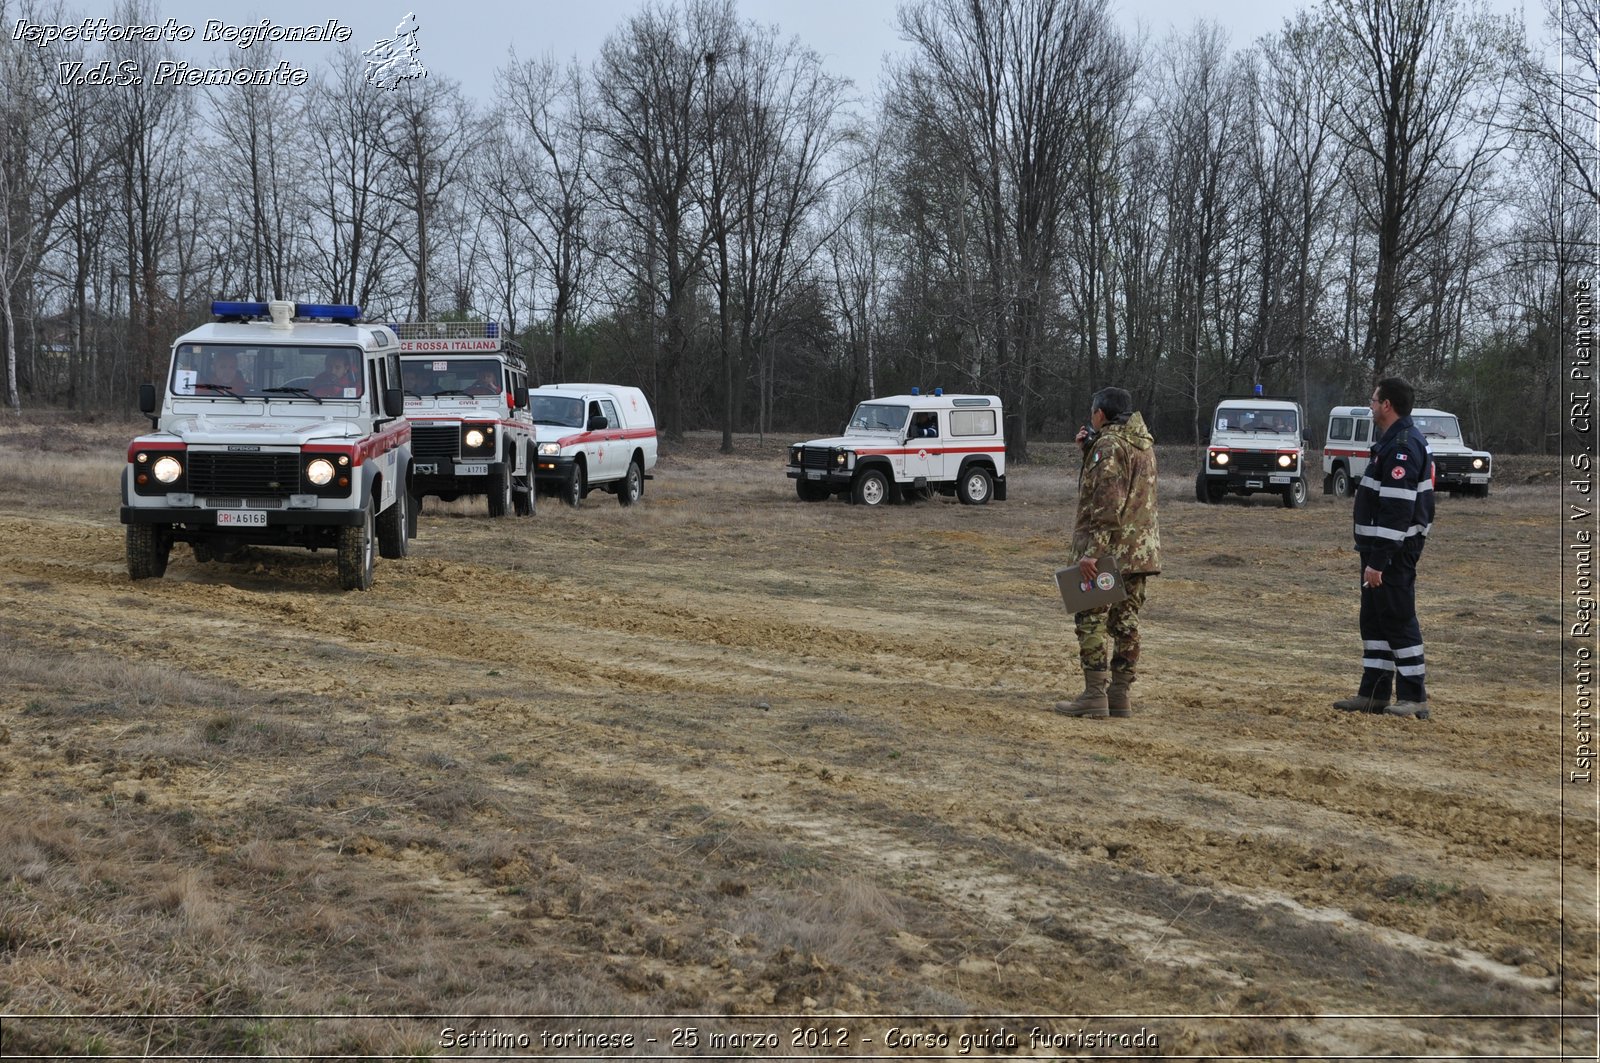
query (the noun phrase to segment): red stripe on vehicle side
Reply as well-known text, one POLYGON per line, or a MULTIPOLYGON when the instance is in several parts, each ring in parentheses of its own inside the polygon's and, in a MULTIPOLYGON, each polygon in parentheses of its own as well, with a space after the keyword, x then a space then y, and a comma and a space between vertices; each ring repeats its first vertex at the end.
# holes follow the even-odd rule
POLYGON ((984 454, 1005 455, 1005 448, 979 447, 961 448, 948 447, 938 449, 920 448, 856 449, 857 456, 917 455, 926 452, 930 454, 984 454))
POLYGON ((654 427, 616 431, 607 429, 602 431, 586 432, 559 438, 556 442, 558 446, 563 447, 592 442, 603 442, 622 439, 654 438, 657 434, 654 427))

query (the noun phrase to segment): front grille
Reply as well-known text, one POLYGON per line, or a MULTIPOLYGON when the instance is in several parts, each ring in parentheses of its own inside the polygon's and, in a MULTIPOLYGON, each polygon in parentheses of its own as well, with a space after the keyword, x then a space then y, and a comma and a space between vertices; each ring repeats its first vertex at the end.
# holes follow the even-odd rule
POLYGON ((414 426, 412 430, 412 450, 414 459, 423 462, 434 462, 459 456, 460 430, 454 426, 414 426))
POLYGON ((1441 457, 1437 455, 1434 459, 1437 476, 1464 476, 1476 472, 1485 472, 1488 468, 1475 470, 1472 466, 1472 458, 1468 456, 1453 455, 1441 457))
POLYGON ((1291 464, 1287 470, 1278 465, 1279 454, 1271 452, 1245 451, 1234 450, 1229 452, 1229 463, 1225 466, 1212 466, 1224 468, 1230 471, 1248 474, 1278 473, 1290 471, 1295 467, 1291 464))
POLYGON ((291 452, 254 454, 191 451, 188 472, 188 490, 197 496, 210 497, 272 497, 298 493, 300 489, 300 454, 291 452))
POLYGON ((203 508, 214 509, 284 509, 287 504, 285 498, 257 498, 217 497, 213 496, 203 499, 203 508))
POLYGON ((833 456, 831 448, 805 447, 802 451, 802 468, 822 469, 831 468, 833 463, 833 456))

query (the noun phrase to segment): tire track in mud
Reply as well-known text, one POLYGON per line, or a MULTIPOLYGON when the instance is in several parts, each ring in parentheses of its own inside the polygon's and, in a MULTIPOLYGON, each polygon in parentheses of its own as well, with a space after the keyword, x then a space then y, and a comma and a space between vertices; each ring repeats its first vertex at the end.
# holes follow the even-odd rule
MULTIPOLYGON (((677 804, 705 802, 751 827, 835 854, 1007 941, 1038 970, 1029 983, 1061 995, 1049 965, 1077 945, 1103 957, 1153 941, 1169 943, 1175 965, 1142 990, 1150 1001, 1179 999, 1194 978, 1222 993, 1240 993, 1238 968, 1257 967, 1264 983, 1309 985, 1361 1005, 1374 997, 1358 980, 1311 981, 1286 945, 1257 941, 1327 933, 1357 938, 1375 964, 1446 964, 1463 979, 1476 968, 1527 994, 1541 981, 1483 957, 1509 939, 1550 940, 1550 908, 1490 883, 1516 880, 1516 863, 1559 853, 1559 824, 1524 790, 1493 797, 1495 781, 1480 768, 1412 780, 1407 770, 1430 753, 1419 735, 1346 737, 1348 721, 1179 709, 1179 681, 1154 676, 1139 688, 1160 706, 1139 730, 1065 723, 1043 712, 1041 691, 1075 670, 1049 647, 1070 633, 1039 633, 987 605, 948 614, 949 633, 928 637, 888 605, 760 596, 758 581, 737 597, 658 577, 648 595, 618 591, 619 572, 599 572, 582 587, 523 568, 425 557, 381 565, 373 593, 343 596, 320 585, 332 563, 261 554, 258 563, 204 570, 179 559, 172 580, 128 585, 114 528, 0 517, 0 609, 48 643, 167 660, 259 689, 358 699, 360 711, 400 729, 409 716, 434 711, 451 733, 492 735, 524 752, 545 752, 543 792, 507 780, 505 791, 592 830, 586 807, 560 807, 592 775, 647 779, 677 804), (1319 751, 1309 766, 1294 751, 1310 732, 1349 741, 1359 759, 1319 751), (1461 891, 1434 898, 1429 874, 1454 864, 1461 891), (1428 940, 1431 923, 1458 924, 1450 942, 1428 940), (276 654, 294 660, 288 675, 263 665, 276 654), (1115 899, 1097 906, 1073 900, 1094 891, 1115 899), (1203 917, 1183 905, 1211 897, 1203 917), (1160 918, 1185 913, 1176 930, 1160 918)), ((1516 724, 1463 713, 1447 733, 1466 748, 1497 744, 1516 724)), ((406 735, 407 748, 426 749, 432 735, 406 735)), ((1173 633, 1168 652, 1195 636, 1173 633)), ((1092 963, 1066 968, 1090 979, 1092 963)))

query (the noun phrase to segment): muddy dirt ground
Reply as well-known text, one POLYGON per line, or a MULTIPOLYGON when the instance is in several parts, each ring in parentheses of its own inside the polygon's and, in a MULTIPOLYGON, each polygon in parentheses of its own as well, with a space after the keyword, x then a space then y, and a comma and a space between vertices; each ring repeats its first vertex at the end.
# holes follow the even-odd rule
POLYGON ((858 1055, 915 1058, 958 1053, 1028 1056, 1547 1056, 1594 1049, 1595 916, 1592 812, 1562 811, 1558 500, 1555 459, 1507 459, 1489 500, 1443 498, 1418 583, 1434 718, 1420 722, 1335 712, 1357 678, 1356 579, 1346 505, 1316 493, 1302 512, 1263 499, 1194 504, 1186 450, 1164 450, 1161 514, 1165 568, 1144 611, 1145 663, 1133 720, 1069 721, 1046 710, 1079 682, 1071 629, 1048 575, 1063 560, 1077 486, 1059 446, 1012 473, 1009 501, 971 508, 946 500, 877 510, 799 502, 781 471, 784 437, 720 456, 711 437, 671 447, 637 508, 596 493, 576 511, 542 498, 535 518, 489 520, 476 502, 430 503, 409 560, 380 562, 371 593, 337 592, 331 554, 255 548, 235 563, 199 564, 180 546, 164 580, 128 582, 115 485, 130 426, 41 425, 1 431, 0 588, 0 995, 4 1054, 858 1055))

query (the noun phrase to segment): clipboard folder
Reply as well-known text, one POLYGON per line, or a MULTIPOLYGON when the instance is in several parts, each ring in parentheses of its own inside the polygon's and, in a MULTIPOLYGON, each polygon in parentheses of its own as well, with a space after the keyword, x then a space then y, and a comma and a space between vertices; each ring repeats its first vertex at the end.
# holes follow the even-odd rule
POLYGON ((1091 581, 1084 580, 1077 565, 1071 565, 1056 570, 1054 577, 1068 613, 1076 613, 1113 605, 1127 598, 1125 583, 1112 557, 1105 556, 1097 559, 1097 577, 1091 581))

